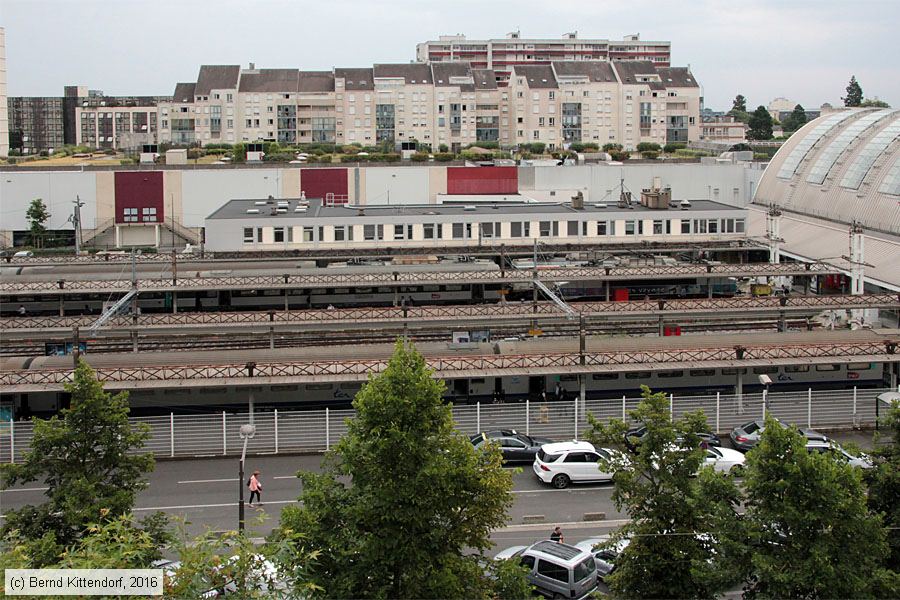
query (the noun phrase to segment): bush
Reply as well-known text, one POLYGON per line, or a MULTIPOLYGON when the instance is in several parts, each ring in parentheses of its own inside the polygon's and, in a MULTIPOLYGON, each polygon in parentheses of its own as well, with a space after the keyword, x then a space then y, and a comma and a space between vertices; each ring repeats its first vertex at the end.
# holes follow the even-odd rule
POLYGON ((453 153, 445 152, 439 152, 434 155, 435 161, 442 162, 447 162, 451 161, 455 159, 455 155, 453 153))
POLYGON ((604 152, 611 153, 614 151, 622 151, 624 147, 620 144, 614 143, 607 143, 602 146, 602 149, 604 152))
POLYGON ((216 151, 224 151, 218 153, 222 153, 225 151, 231 151, 234 145, 227 143, 214 143, 212 144, 208 144, 204 146, 205 150, 209 153, 216 151))
POLYGON ((233 145, 232 152, 232 162, 237 163, 241 163, 245 162, 246 158, 246 146, 242 143, 238 143, 233 145))
POLYGON ((649 160, 654 160, 658 158, 660 153, 657 151, 649 150, 641 152, 642 158, 649 160))
POLYGON ((345 145, 341 147, 341 154, 355 154, 361 151, 361 146, 355 144, 350 145, 345 145))
POLYGON ((190 160, 197 160, 203 156, 204 152, 199 149, 192 148, 187 151, 187 158, 190 160))
POLYGON ((117 154, 117 151, 114 149, 108 148, 110 149, 105 149, 101 152, 105 155, 111 156, 117 154))
POLYGON ((372 156, 360 156, 353 154, 355 155, 342 155, 339 162, 344 163, 367 162, 372 156))
POLYGON ((416 162, 424 162, 428 161, 429 157, 428 153, 420 152, 415 152, 410 158, 411 161, 416 162))
POLYGON ((539 142, 534 142, 536 143, 523 144, 519 147, 522 149, 536 155, 543 155, 546 148, 546 144, 539 142))
POLYGON ((264 161, 269 162, 289 162, 294 159, 294 154, 290 152, 280 152, 266 153, 264 157, 264 161))
POLYGON ((439 152, 442 153, 448 153, 449 151, 449 147, 445 144, 441 143, 443 144, 439 144, 439 152))
POLYGON ((664 148, 663 148, 665 152, 670 154, 676 152, 677 150, 686 148, 686 144, 682 142, 672 142, 665 144, 664 148))
POLYGON ((630 157, 630 153, 626 151, 620 150, 610 150, 606 152, 608 152, 613 161, 618 161, 620 162, 628 160, 630 157))
POLYGON ((323 154, 318 156, 309 157, 308 162, 319 163, 327 164, 332 162, 332 158, 333 158, 331 154, 323 154))
POLYGON ((139 159, 132 157, 128 158, 120 159, 120 165, 132 165, 139 164, 139 159))
POLYGON ((39 152, 39 156, 44 158, 49 157, 49 151, 45 150, 43 150, 39 152))
POLYGON ((574 152, 594 152, 599 151, 599 144, 591 142, 589 143, 584 143, 576 142, 569 145, 569 149, 574 152))
POLYGON ((770 156, 766 153, 754 152, 753 155, 753 159, 756 160, 766 160, 770 159, 770 156))
POLYGON ((646 142, 642 142, 637 145, 637 151, 642 153, 647 152, 658 152, 661 150, 661 146, 656 143, 646 142))
POLYGON ((489 141, 478 141, 468 146, 469 148, 476 147, 487 149, 499 149, 499 142, 489 141))

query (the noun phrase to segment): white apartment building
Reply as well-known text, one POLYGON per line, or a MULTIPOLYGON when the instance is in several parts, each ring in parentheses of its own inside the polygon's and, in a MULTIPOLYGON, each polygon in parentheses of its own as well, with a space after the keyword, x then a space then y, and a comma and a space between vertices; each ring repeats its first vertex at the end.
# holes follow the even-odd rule
POLYGON ((417 44, 416 60, 425 63, 456 62, 470 62, 473 68, 493 69, 502 85, 508 79, 515 65, 548 64, 555 61, 591 61, 644 60, 663 67, 669 66, 671 59, 671 42, 641 40, 639 34, 626 36, 621 40, 611 40, 604 38, 579 39, 577 32, 566 33, 559 38, 523 38, 520 31, 514 31, 501 38, 473 40, 461 34, 439 36, 438 40, 431 40, 417 44))
POLYGON ((320 142, 324 143, 374 145, 389 142, 396 148, 412 147, 412 141, 438 151, 442 145, 455 152, 477 141, 498 142, 502 147, 541 141, 553 150, 574 142, 619 143, 631 151, 640 143, 699 140, 700 88, 687 68, 658 67, 647 61, 582 61, 515 65, 508 86, 499 86, 494 70, 476 68, 465 62, 377 64, 370 68, 337 68, 326 73, 285 69, 242 69, 235 65, 202 65, 197 83, 178 83, 172 101, 159 103, 159 142, 234 143, 267 140, 288 144, 320 142))

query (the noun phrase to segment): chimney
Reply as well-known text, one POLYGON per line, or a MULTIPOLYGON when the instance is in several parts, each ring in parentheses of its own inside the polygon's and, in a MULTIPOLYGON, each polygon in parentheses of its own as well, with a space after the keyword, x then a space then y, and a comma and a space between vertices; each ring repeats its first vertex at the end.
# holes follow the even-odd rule
POLYGON ((254 62, 250 62, 249 65, 249 70, 255 70, 255 64, 254 62))
POLYGON ((578 210, 584 210, 584 196, 582 192, 578 191, 575 196, 571 197, 572 204, 572 208, 578 210))

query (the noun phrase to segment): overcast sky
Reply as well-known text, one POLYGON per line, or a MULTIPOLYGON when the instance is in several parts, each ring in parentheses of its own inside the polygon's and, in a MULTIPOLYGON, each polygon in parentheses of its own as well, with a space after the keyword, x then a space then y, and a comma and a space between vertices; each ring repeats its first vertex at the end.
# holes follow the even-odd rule
POLYGON ((0 0, 0 25, 6 28, 8 95, 17 96, 61 95, 65 84, 80 84, 114 95, 171 95, 177 81, 195 81, 200 64, 236 64, 316 70, 414 60, 416 43, 444 34, 463 33, 472 38, 500 37, 518 28, 524 37, 555 37, 577 29, 579 37, 618 39, 627 34, 640 33, 642 39, 671 41, 673 66, 689 65, 703 87, 707 107, 728 109, 735 94, 744 93, 751 108, 781 95, 812 109, 824 102, 838 103, 851 74, 860 81, 866 97, 878 97, 900 107, 900 35, 900 0, 628 0, 614 3, 601 0, 101 0, 0 0))

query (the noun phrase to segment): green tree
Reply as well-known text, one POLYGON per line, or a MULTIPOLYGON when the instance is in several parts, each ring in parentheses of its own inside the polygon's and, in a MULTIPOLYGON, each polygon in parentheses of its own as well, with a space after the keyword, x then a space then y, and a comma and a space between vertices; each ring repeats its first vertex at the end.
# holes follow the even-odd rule
MULTIPOLYGON (((768 416, 764 432, 758 445, 748 453, 745 483, 744 514, 745 530, 740 533, 741 540, 750 546, 750 596, 766 598, 854 598, 871 596, 888 574, 880 567, 887 553, 886 536, 879 517, 867 513, 866 493, 859 470, 826 454, 812 453, 805 449, 806 439, 795 429, 780 426, 768 416)), ((724 529, 723 535, 731 535, 734 530, 724 529)))
POLYGON ((751 115, 748 123, 749 127, 747 138, 754 140, 770 140, 773 136, 772 129, 773 125, 773 121, 771 116, 767 109, 763 106, 759 106, 751 115))
POLYGON ((737 94, 733 102, 732 110, 746 113, 747 111, 746 98, 741 94, 737 94))
POLYGON ((324 589, 326 597, 385 598, 484 598, 493 587, 479 563, 479 554, 491 548, 490 530, 505 524, 511 501, 511 475, 502 469, 498 448, 478 452, 466 438, 454 430, 451 407, 443 402, 444 383, 436 378, 412 345, 399 340, 385 371, 370 378, 353 402, 358 415, 347 423, 348 433, 326 457, 323 474, 298 472, 302 484, 301 505, 283 510, 280 528, 303 533, 319 560, 310 569, 311 581, 324 589))
POLYGON ((242 143, 236 143, 232 148, 232 163, 242 163, 246 161, 246 146, 242 143))
POLYGON ((25 216, 28 219, 30 228, 32 245, 36 247, 43 247, 44 239, 47 231, 45 225, 51 216, 51 214, 41 198, 35 198, 30 204, 25 216))
POLYGON ((863 99, 863 91, 856 79, 853 75, 846 89, 846 96, 842 98, 846 107, 859 107, 863 99))
POLYGON ((805 109, 799 104, 797 104, 790 115, 785 120, 782 124, 785 131, 795 131, 802 127, 807 121, 805 109))
POLYGON ((75 367, 73 383, 65 385, 71 396, 71 406, 48 420, 35 419, 31 445, 22 463, 0 465, 0 477, 4 485, 33 482, 41 479, 47 488, 47 501, 40 505, 8 510, 2 532, 18 530, 25 540, 40 541, 45 552, 36 557, 38 565, 51 562, 66 547, 72 546, 81 538, 88 526, 129 513, 133 507, 136 493, 146 487, 145 474, 154 468, 153 454, 135 454, 149 437, 147 426, 132 428, 128 420, 129 410, 126 391, 113 396, 104 392, 93 371, 83 359, 75 367))
MULTIPOLYGON (((617 569, 607 580, 615 596, 630 598, 687 598, 710 597, 739 580, 729 566, 733 561, 734 547, 720 543, 713 533, 734 522, 738 493, 730 476, 702 468, 705 456, 698 433, 707 429, 703 412, 690 413, 673 422, 666 393, 653 393, 643 385, 643 399, 630 414, 631 419, 646 426, 647 430, 635 454, 614 453, 610 459, 600 461, 599 469, 614 473, 613 499, 618 510, 625 510, 630 521, 620 529, 612 543, 624 538, 632 540, 616 562, 617 569)), ((614 419, 604 425, 589 415, 591 429, 588 436, 595 444, 621 444, 627 427, 624 421, 614 419)))
POLYGON ((885 108, 890 108, 890 105, 886 102, 882 100, 878 99, 871 99, 867 98, 859 105, 862 107, 885 108))
POLYGON ((881 424, 886 427, 890 437, 888 445, 877 444, 872 454, 874 467, 865 473, 865 480, 868 485, 868 504, 870 511, 881 516, 886 527, 894 531, 893 535, 889 536, 890 554, 887 564, 890 569, 896 573, 900 573, 900 536, 895 533, 900 529, 900 502, 896 499, 900 498, 900 402, 894 402, 881 424))

